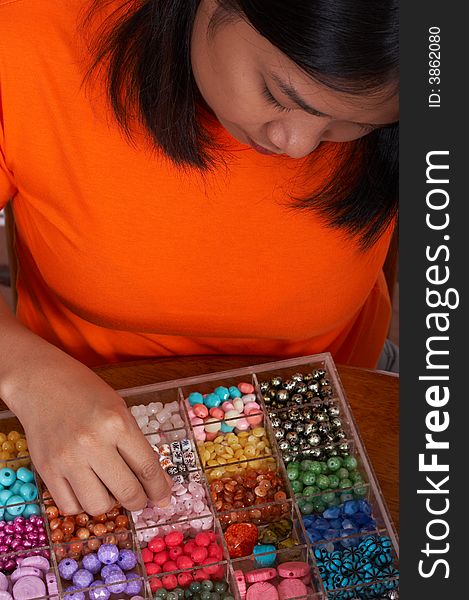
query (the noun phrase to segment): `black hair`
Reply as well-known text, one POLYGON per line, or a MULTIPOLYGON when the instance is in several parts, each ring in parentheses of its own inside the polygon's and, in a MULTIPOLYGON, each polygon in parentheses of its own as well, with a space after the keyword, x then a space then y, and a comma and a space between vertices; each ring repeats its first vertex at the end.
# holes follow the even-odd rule
MULTIPOLYGON (((102 10, 107 14, 94 34, 92 49, 94 60, 88 75, 104 67, 108 95, 116 118, 128 138, 132 141, 132 125, 135 119, 144 127, 153 146, 159 148, 177 165, 184 168, 194 167, 203 172, 216 167, 222 154, 204 125, 203 113, 207 108, 197 88, 192 72, 190 56, 191 35, 197 9, 202 0, 124 0, 113 10, 107 10, 115 0, 94 0, 83 24, 89 25, 93 17, 102 10)), ((242 18, 315 80, 331 89, 349 94, 378 96, 385 89, 397 94, 399 45, 397 0, 270 0, 217 0, 218 4, 210 26, 218 27, 227 19, 242 18)), ((341 228, 352 236, 358 236, 362 248, 370 247, 396 218, 398 204, 398 124, 375 130, 357 141, 339 144, 324 143, 310 156, 313 165, 319 153, 334 149, 336 168, 322 187, 306 198, 293 199, 294 207, 318 211, 329 226, 341 228)))

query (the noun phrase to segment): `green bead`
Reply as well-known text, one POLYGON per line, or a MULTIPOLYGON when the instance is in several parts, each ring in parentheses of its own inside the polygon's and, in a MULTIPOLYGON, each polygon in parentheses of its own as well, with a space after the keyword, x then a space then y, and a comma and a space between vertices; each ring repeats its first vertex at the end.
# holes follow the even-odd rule
POLYGON ((211 600, 212 595, 210 590, 204 590, 200 592, 200 600, 211 600))
POLYGON ((325 505, 321 497, 319 496, 320 497, 316 497, 312 500, 313 510, 316 512, 323 512, 325 508, 325 505))
POLYGON ((170 591, 167 593, 166 600, 178 600, 178 594, 174 591, 170 591))
POLYGON ((191 590, 188 588, 187 588, 184 593, 184 597, 188 600, 191 600, 189 599, 193 598, 193 594, 191 590))
POLYGON ((174 589, 174 591, 177 595, 179 600, 182 600, 184 597, 184 589, 180 587, 178 587, 174 589))
POLYGON ((340 496, 340 502, 343 503, 354 499, 354 495, 351 493, 342 493, 340 496))
POLYGON ((300 469, 301 467, 301 463, 297 461, 293 461, 289 463, 287 467, 287 471, 289 469, 300 469))
POLYGON ((314 510, 314 504, 311 502, 305 502, 301 509, 301 513, 305 515, 307 515, 312 514, 312 513, 314 510))
POLYGON ((304 471, 306 470, 310 470, 311 465, 313 464, 313 461, 309 459, 304 459, 306 460, 301 461, 300 465, 302 470, 304 471))
POLYGON ((318 494, 320 490, 319 489, 317 486, 311 485, 312 486, 308 486, 303 489, 303 495, 304 497, 308 497, 313 496, 318 494))
POLYGON ((310 466, 308 470, 313 473, 317 475, 321 474, 322 472, 322 470, 321 463, 317 461, 311 461, 311 462, 310 466))
POLYGON ((225 593, 228 589, 228 585, 226 581, 215 581, 213 587, 214 591, 221 594, 225 593))
POLYGON ((329 477, 329 485, 330 489, 335 489, 339 487, 339 483, 340 481, 336 474, 331 474, 327 477, 329 477))
POLYGON ((210 593, 210 600, 221 600, 221 594, 215 591, 210 593))
POLYGON ((316 476, 314 473, 310 472, 304 472, 301 479, 305 486, 310 486, 315 484, 316 480, 316 476))
POLYGON ((366 485, 360 486, 361 485, 354 487, 354 489, 353 491, 356 497, 363 497, 367 495, 368 489, 366 485))
POLYGON ((159 598, 163 600, 166 599, 167 595, 168 592, 163 588, 159 588, 155 593, 155 598, 159 598))
POLYGON ((212 581, 210 580, 203 580, 202 582, 202 586, 203 590, 210 591, 214 588, 214 585, 212 581))
POLYGON ((344 467, 350 470, 354 470, 358 467, 358 462, 356 458, 352 456, 346 456, 343 461, 343 463, 344 467))
POLYGON ((346 468, 342 467, 335 473, 339 479, 344 479, 349 477, 349 472, 346 468))
POLYGON ((323 474, 327 474, 328 472, 328 467, 326 462, 320 462, 321 472, 323 474))
POLYGON ((316 484, 320 489, 324 490, 329 488, 329 477, 326 475, 319 475, 316 480, 316 484))
POLYGON ((355 470, 356 471, 352 471, 349 475, 349 477, 353 482, 354 484, 363 482, 363 477, 361 473, 355 470))
POLYGON ((339 487, 342 489, 344 489, 352 486, 353 485, 351 480, 347 478, 343 478, 345 479, 341 479, 340 482, 339 487))
POLYGON ((194 593, 198 593, 201 591, 202 587, 201 583, 196 581, 192 581, 189 587, 189 589, 194 593))
POLYGON ((300 475, 300 469, 298 468, 291 468, 287 469, 287 474, 288 478, 290 481, 294 481, 298 479, 300 475))
POLYGON ((303 489, 303 484, 301 480, 297 479, 292 481, 291 482, 292 489, 295 494, 301 493, 303 489))
POLYGON ((342 461, 340 457, 330 457, 327 461, 327 465, 329 470, 333 472, 337 471, 342 465, 342 461))
POLYGON ((336 494, 333 492, 326 492, 326 493, 322 495, 322 497, 325 503, 329 506, 333 503, 336 498, 336 494))

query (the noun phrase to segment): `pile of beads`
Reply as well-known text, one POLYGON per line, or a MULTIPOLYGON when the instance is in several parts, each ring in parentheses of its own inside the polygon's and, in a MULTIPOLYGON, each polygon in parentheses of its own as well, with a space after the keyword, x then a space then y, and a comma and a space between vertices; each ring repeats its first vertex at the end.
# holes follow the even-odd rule
POLYGON ((261 406, 257 401, 253 385, 245 381, 235 386, 227 387, 219 386, 211 393, 203 395, 199 392, 192 392, 186 400, 190 420, 194 430, 195 438, 200 441, 211 440, 217 436, 218 432, 225 433, 235 431, 245 431, 252 427, 260 426, 263 421, 261 406))
POLYGON ((71 558, 62 559, 58 565, 59 574, 63 580, 72 581, 72 585, 65 589, 67 600, 85 600, 85 595, 83 591, 90 587, 88 593, 89 600, 108 600, 111 594, 125 594, 131 597, 139 594, 143 586, 143 582, 139 574, 132 570, 137 566, 137 557, 131 549, 118 549, 116 545, 103 544, 96 553, 90 553, 83 557, 80 567, 78 562, 71 558))
POLYGON ((39 548, 47 546, 47 536, 44 524, 44 519, 40 516, 34 514, 27 518, 20 516, 16 517, 12 522, 8 523, 4 521, 0 521, 0 570, 7 572, 16 568, 25 557, 29 557, 33 555, 39 555, 45 558, 49 558, 49 552, 47 549, 30 551, 30 549, 39 548), (18 554, 8 554, 10 553, 20 553, 18 554))
POLYGON ((142 405, 133 406, 130 410, 142 432, 146 435, 150 444, 155 445, 181 440, 187 437, 187 433, 185 429, 185 424, 180 414, 180 408, 177 400, 166 404, 159 402, 153 402, 146 406, 142 405))
POLYGON ((380 598, 397 587, 398 583, 398 571, 393 565, 392 545, 389 537, 373 535, 362 538, 355 547, 336 550, 329 552, 325 547, 317 547, 314 551, 319 571, 326 590, 356 586, 353 590, 334 591, 334 598, 345 600, 352 598, 380 598))
POLYGON ((260 389, 266 406, 272 408, 285 408, 291 405, 299 406, 313 402, 319 399, 330 398, 333 394, 333 389, 329 380, 326 379, 326 371, 322 369, 316 369, 309 373, 295 373, 290 378, 285 380, 279 376, 274 376, 269 380, 259 382, 260 389))
POLYGON ((32 598, 39 598, 47 595, 58 597, 58 592, 57 579, 53 573, 49 572, 50 564, 46 557, 39 556, 30 556, 19 561, 19 566, 13 571, 9 577, 0 572, 0 600, 28 600, 32 598))
POLYGON ((171 578, 170 585, 167 589, 161 585, 157 590, 154 596, 154 600, 180 600, 184 599, 191 600, 235 600, 230 592, 228 583, 225 580, 215 581, 208 579, 200 581, 193 581, 185 590, 180 587, 173 587, 174 582, 171 578))
POLYGON ((196 468, 196 456, 191 441, 185 438, 180 441, 174 441, 169 444, 164 444, 154 448, 159 455, 160 463, 162 467, 173 479, 175 483, 183 483, 189 471, 196 468))
POLYGON ((23 458, 29 456, 27 441, 24 435, 16 431, 11 431, 7 434, 0 432, 0 460, 8 460, 16 458, 23 458))
POLYGON ((303 520, 309 539, 313 543, 320 541, 334 540, 326 548, 331 551, 340 547, 351 547, 358 544, 359 540, 356 534, 363 534, 372 532, 376 530, 376 522, 372 515, 372 507, 366 499, 359 500, 350 500, 338 506, 329 508, 324 511, 321 516, 304 515, 303 520))
POLYGON ((215 508, 218 512, 231 511, 234 509, 246 508, 256 504, 263 504, 274 501, 282 501, 286 499, 285 486, 281 477, 277 471, 262 469, 254 469, 249 467, 241 474, 236 474, 232 476, 228 473, 223 477, 211 480, 210 487, 211 495, 215 508))
POLYGON ((177 587, 186 588, 194 581, 213 580, 224 579, 224 567, 216 564, 223 559, 223 549, 217 538, 216 534, 212 531, 198 533, 194 539, 189 539, 184 542, 184 536, 182 532, 172 531, 164 537, 158 536, 151 539, 146 548, 142 550, 142 558, 145 564, 146 572, 149 577, 150 588, 154 592, 160 587, 171 590, 177 587), (176 571, 182 571, 176 575, 165 575, 176 571), (162 574, 161 578, 151 577, 162 574))
POLYGON ((330 456, 348 453, 348 445, 346 441, 347 436, 342 426, 339 406, 331 400, 325 400, 313 405, 289 408, 285 410, 275 410, 268 413, 284 462, 288 463, 294 460, 301 460, 306 458, 315 459, 320 459, 330 456))
POLYGON ((250 432, 246 431, 242 431, 236 434, 232 433, 217 436, 213 441, 198 442, 198 449, 203 467, 214 467, 240 461, 244 461, 263 456, 267 456, 271 455, 271 448, 266 431, 263 427, 256 427, 250 432))
POLYGON ((310 567, 306 562, 300 561, 294 562, 285 562, 281 564, 276 568, 272 566, 264 568, 251 570, 246 572, 239 570, 234 570, 234 576, 241 600, 288 600, 292 598, 307 597, 313 590, 307 587, 311 585, 311 578, 310 567))
MULTIPOLYGON (((278 549, 289 548, 298 544, 297 540, 292 535, 293 524, 289 518, 281 518, 281 514, 277 513, 275 521, 264 527, 260 528, 252 521, 248 522, 244 521, 230 524, 224 532, 225 540, 229 554, 231 558, 238 558, 252 554, 261 554, 268 553, 267 558, 259 559, 263 565, 270 564, 271 559, 275 557, 275 551, 278 549)), ((269 505, 269 508, 273 509, 275 505, 269 505)), ((264 517, 259 520, 264 521, 264 517)))
POLYGON ((10 468, 4 468, 0 469, 0 520, 11 521, 16 517, 23 514, 27 517, 35 514, 39 514, 37 505, 24 504, 36 500, 38 495, 38 490, 34 480, 34 474, 28 469, 24 467, 20 467, 16 472, 10 468))
POLYGON ((201 484, 193 480, 188 483, 173 483, 171 501, 168 507, 159 507, 149 501, 146 508, 141 511, 136 511, 132 513, 133 518, 137 531, 138 542, 148 542, 157 535, 164 535, 174 530, 192 533, 213 528, 213 517, 208 506, 205 490, 201 484))
POLYGON ((310 514, 314 512, 322 512, 326 507, 336 506, 345 501, 354 497, 363 497, 367 491, 367 486, 363 484, 363 477, 357 468, 358 463, 355 457, 351 456, 342 457, 331 457, 326 461, 312 461, 307 459, 300 462, 293 461, 287 465, 287 475, 290 481, 294 493, 303 496, 297 500, 302 514, 310 514))

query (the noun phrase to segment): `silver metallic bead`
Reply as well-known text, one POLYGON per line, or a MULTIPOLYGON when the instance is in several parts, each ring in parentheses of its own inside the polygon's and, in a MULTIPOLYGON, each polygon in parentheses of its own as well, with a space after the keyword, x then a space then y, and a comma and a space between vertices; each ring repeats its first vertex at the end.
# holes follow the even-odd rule
POLYGON ((312 374, 314 378, 315 379, 319 380, 324 377, 326 373, 325 370, 321 369, 315 369, 312 374))
POLYGON ((308 390, 307 385, 303 382, 298 382, 295 387, 295 391, 300 394, 303 394, 307 392, 308 390))
POLYGON ((271 422, 272 426, 274 429, 279 428, 281 427, 282 423, 281 419, 276 416, 272 418, 271 417, 271 422))
POLYGON ((292 391, 295 387, 296 382, 294 380, 290 379, 289 379, 284 382, 284 388, 288 391, 292 391))
POLYGON ((315 459, 321 459, 324 457, 324 453, 322 448, 311 448, 310 456, 308 457, 315 459))
POLYGON ((281 389, 276 392, 276 400, 277 400, 283 403, 289 400, 290 396, 289 392, 285 389, 281 389))
POLYGON ((298 382, 303 381, 303 377, 304 377, 302 373, 298 372, 291 376, 291 379, 296 382, 298 382))
POLYGON ((329 421, 329 417, 326 413, 318 411, 315 415, 315 420, 319 423, 324 423, 329 421))
POLYGON ((328 413, 330 417, 336 417, 340 415, 340 409, 338 405, 331 405, 327 410, 328 413))
POLYGON ((337 443, 338 442, 346 438, 347 437, 345 432, 343 430, 339 430, 335 432, 334 433, 334 439, 337 443))
POLYGON ((285 440, 281 440, 278 445, 280 450, 283 451, 291 450, 290 449, 290 444, 285 440))
POLYGON ((319 393, 320 386, 318 382, 316 380, 310 381, 307 386, 307 389, 311 392, 316 395, 319 393))
POLYGON ((296 393, 291 396, 290 401, 293 404, 297 405, 301 405, 304 403, 304 399, 302 395, 300 393, 296 393))
POLYGON ((279 376, 274 376, 270 381, 270 385, 275 388, 279 388, 282 386, 283 382, 282 378, 279 376))
POLYGON ((307 440, 310 445, 314 447, 315 446, 319 445, 321 442, 321 437, 317 433, 313 433, 307 437, 307 440))
POLYGON ((348 443, 346 442, 339 444, 338 449, 341 456, 346 456, 350 454, 350 448, 348 443))
POLYGON ((270 385, 268 381, 261 381, 259 385, 261 392, 264 393, 269 389, 270 385))
POLYGON ((289 420, 293 422, 298 422, 302 420, 302 417, 301 412, 296 409, 292 409, 288 411, 287 410, 289 420))
POLYGON ((311 422, 305 424, 304 432, 306 436, 313 434, 311 433, 316 433, 318 430, 318 426, 316 422, 315 421, 311 421, 311 422))
POLYGON ((285 431, 281 428, 280 428, 272 430, 274 431, 275 438, 278 440, 280 440, 284 439, 285 435, 285 431))
POLYGON ((338 429, 342 427, 342 423, 340 418, 336 417, 332 417, 334 418, 330 419, 330 424, 333 429, 338 429))
POLYGON ((305 426, 303 423, 299 422, 297 423, 296 423, 294 427, 294 431, 301 436, 304 434, 305 430, 305 426))
POLYGON ((302 418, 303 416, 304 421, 311 421, 313 417, 313 412, 310 407, 303 407, 301 410, 302 418))
POLYGON ((292 421, 288 420, 285 420, 282 425, 283 429, 287 432, 293 430, 293 425, 292 421))
POLYGON ((289 431, 286 435, 284 439, 293 445, 298 443, 298 441, 299 437, 297 432, 295 431, 289 431))

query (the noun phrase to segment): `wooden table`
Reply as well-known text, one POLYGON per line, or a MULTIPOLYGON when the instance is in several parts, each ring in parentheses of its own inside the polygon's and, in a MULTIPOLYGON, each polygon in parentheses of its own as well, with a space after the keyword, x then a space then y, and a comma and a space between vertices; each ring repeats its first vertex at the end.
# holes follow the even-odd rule
MULTIPOLYGON (((398 403, 399 377, 369 370, 338 366, 338 371, 368 454, 377 476, 395 526, 399 529, 399 476, 398 472, 399 408, 398 403)), ((270 357, 217 357, 192 357, 172 358, 121 364, 95 369, 98 374, 115 389, 121 389, 209 373, 254 365, 275 360, 270 357)))

